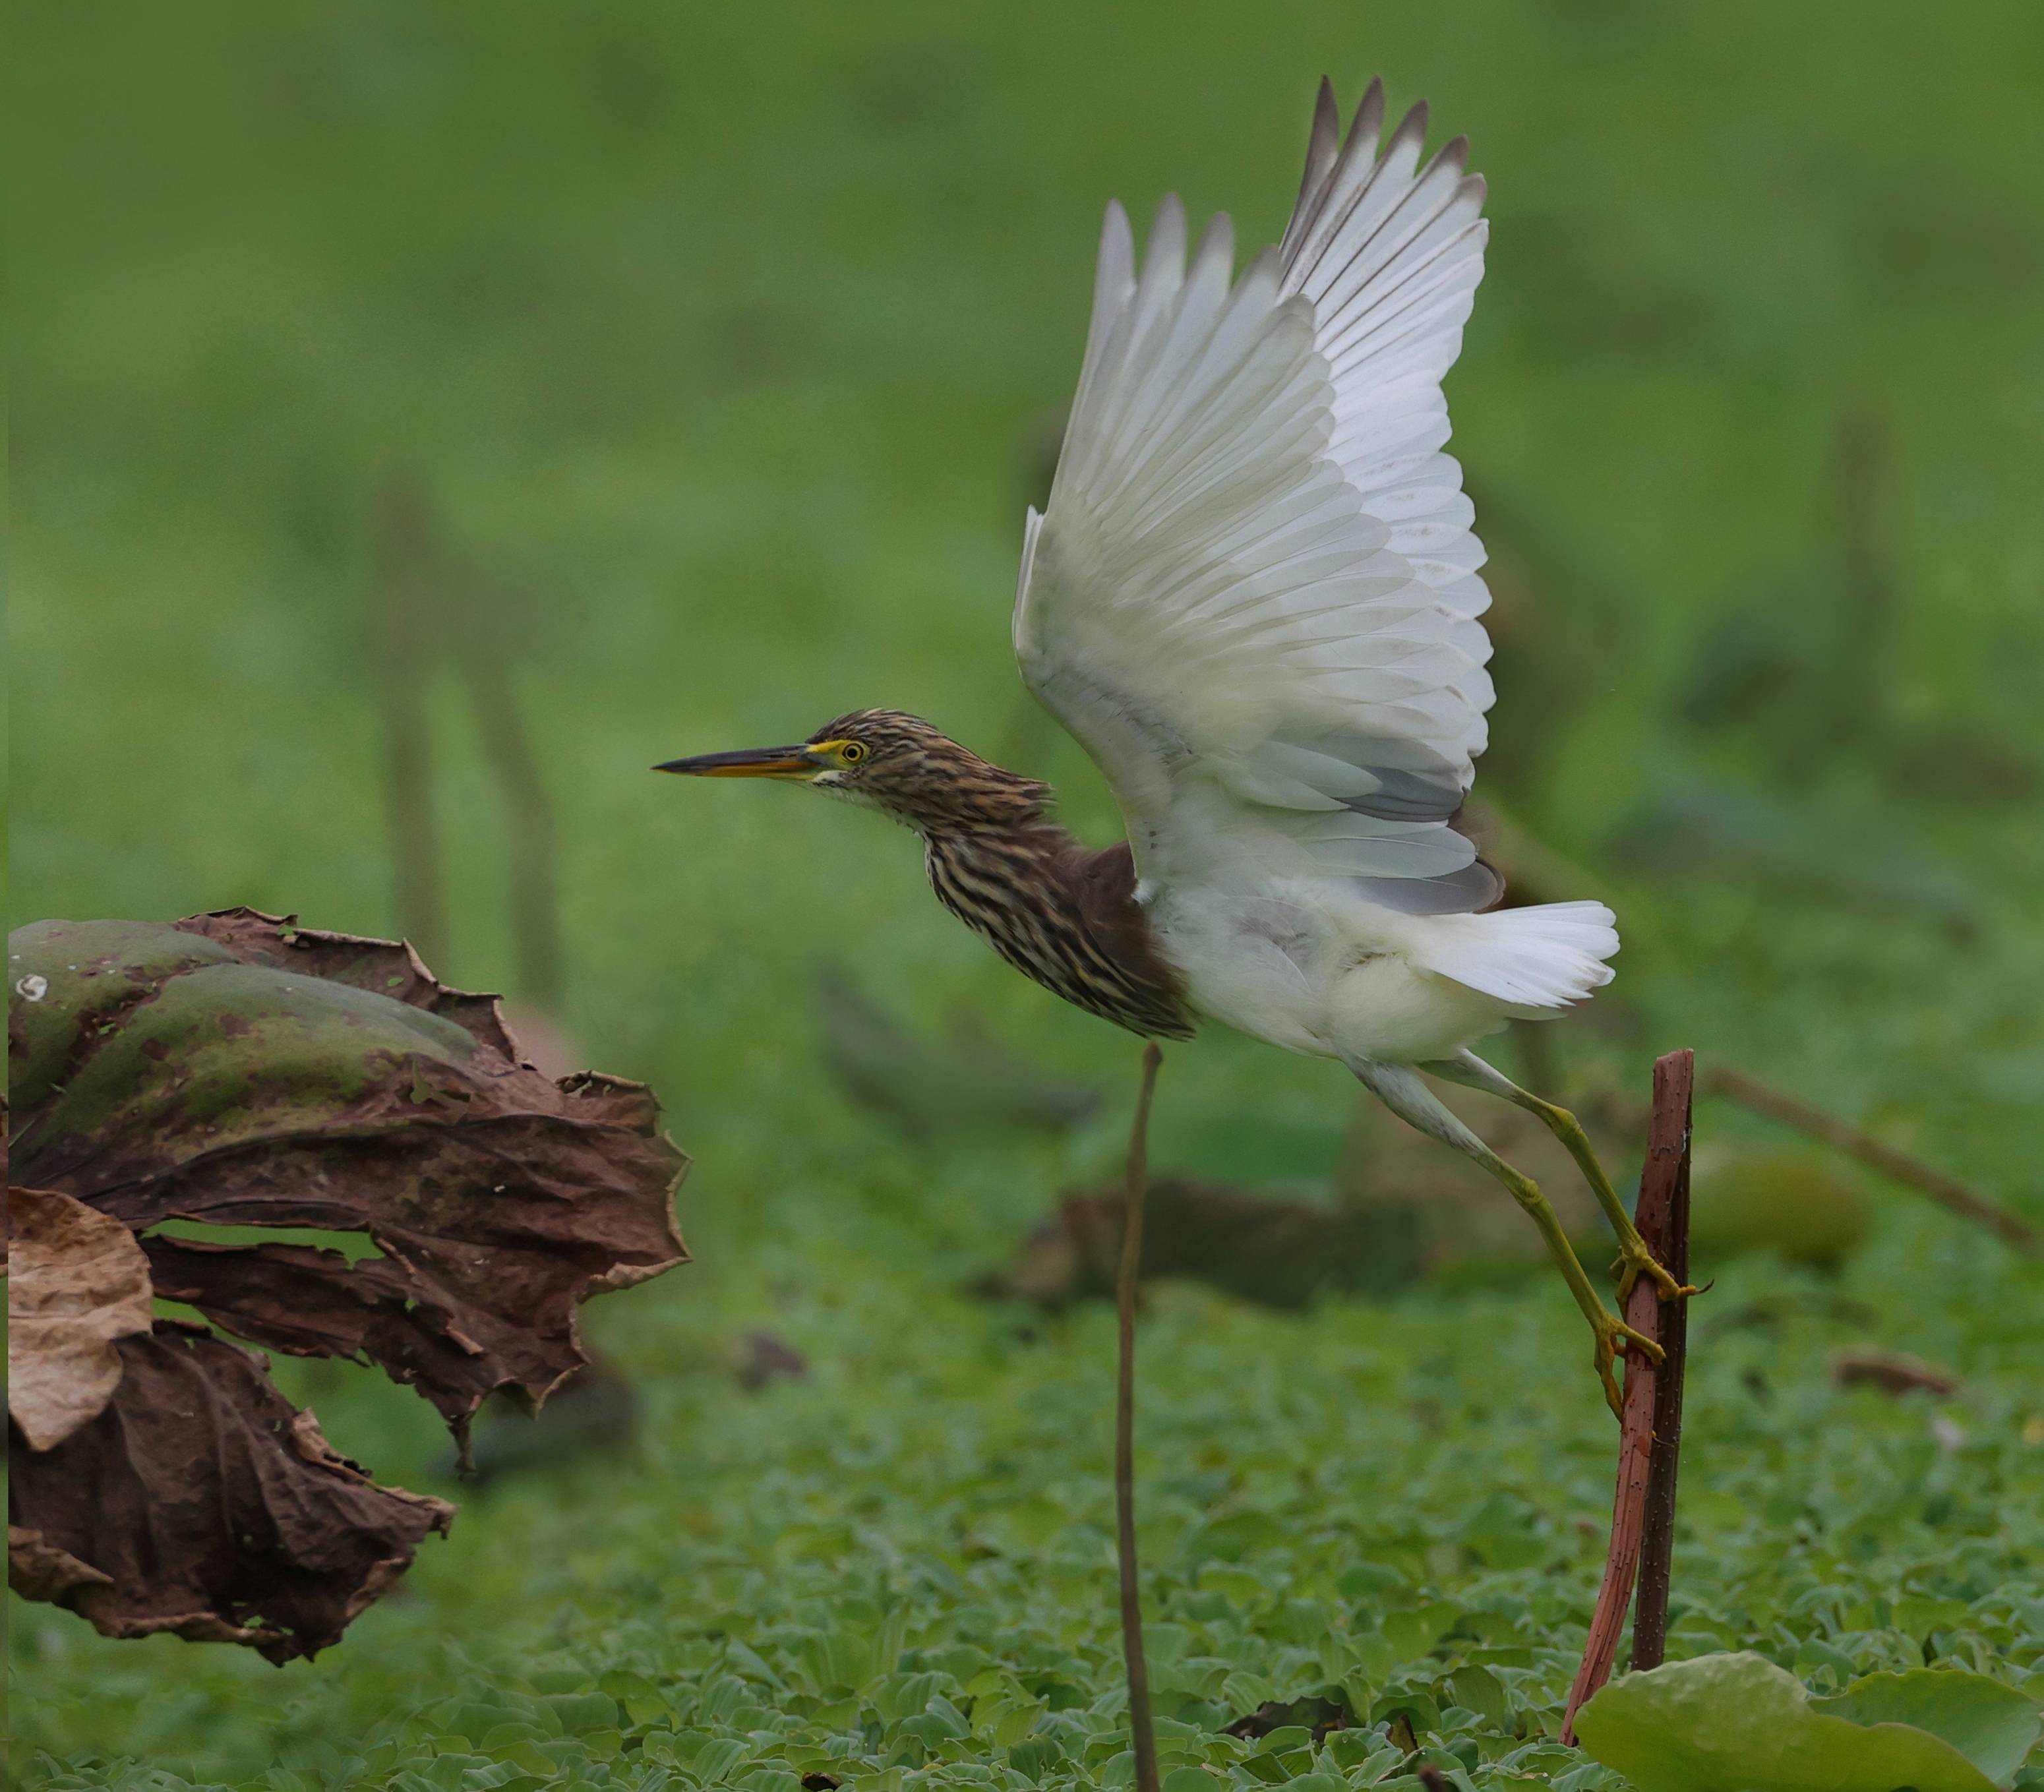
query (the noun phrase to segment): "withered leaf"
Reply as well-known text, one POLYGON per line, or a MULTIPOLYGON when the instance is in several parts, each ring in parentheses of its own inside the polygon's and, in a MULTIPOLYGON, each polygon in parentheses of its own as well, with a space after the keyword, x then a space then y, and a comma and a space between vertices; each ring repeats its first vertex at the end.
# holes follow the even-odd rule
MULTIPOLYGON (((1143 1277, 1177 1276, 1202 1281, 1248 1301, 1281 1308, 1302 1307, 1322 1291, 1388 1291, 1420 1273, 1415 1230, 1409 1214, 1397 1209, 1345 1211, 1270 1198, 1224 1185, 1166 1173, 1149 1184, 1140 1272, 1143 1277)), ((1112 1297, 1121 1248, 1124 1196, 1119 1185, 1063 1195, 1057 1213, 1025 1241, 1010 1264, 981 1283, 982 1293, 1056 1307, 1080 1299, 1112 1297)))
POLYGON ((83 1587, 112 1585, 111 1578, 45 1542, 38 1532, 10 1524, 9 1531, 10 1587, 24 1597, 46 1602, 63 1602, 67 1594, 83 1587))
POLYGON ((1833 1356, 1830 1369, 1835 1385, 1843 1387, 1868 1384, 1896 1397, 1914 1391, 1924 1391, 1943 1399, 1958 1394, 1963 1384, 1954 1374, 1908 1354, 1872 1349, 1842 1350, 1833 1356))
POLYGON ((801 1352, 771 1331, 755 1329, 742 1333, 733 1350, 733 1372, 740 1387, 748 1392, 758 1392, 778 1378, 800 1379, 809 1374, 809 1362, 801 1352))
POLYGON ((105 1410, 12 1478, 10 1520, 10 1583, 25 1594, 69 1606, 110 1637, 170 1632, 190 1639, 244 1643, 279 1663, 323 1648, 408 1565, 424 1536, 447 1529, 455 1509, 438 1499, 379 1486, 326 1443, 311 1414, 291 1407, 252 1356, 197 1327, 159 1319, 149 1333, 118 1341, 122 1375, 105 1410))
POLYGON ((685 1161, 657 1129, 657 1105, 644 1086, 587 1074, 554 1081, 521 1061, 492 999, 446 988, 404 944, 301 928, 288 919, 240 908, 163 927, 123 922, 41 922, 13 936, 13 969, 47 980, 41 1000, 10 1006, 19 1176, 72 1193, 144 1234, 162 1294, 192 1304, 225 1330, 282 1351, 363 1356, 429 1397, 459 1433, 493 1388, 535 1403, 582 1363, 575 1309, 592 1294, 634 1284, 686 1259, 670 1204, 685 1161), (156 1230, 178 1221, 366 1233, 379 1254, 352 1265, 340 1252, 295 1245, 202 1244, 156 1230))
POLYGON ((116 1340, 149 1329, 152 1319, 150 1275, 144 1253, 125 1226, 60 1191, 10 1186, 8 1190, 8 1414, 31 1449, 40 1452, 60 1443, 103 1410, 121 1376, 116 1340))
POLYGON ((560 1338, 524 1331, 436 1285, 430 1276, 389 1257, 350 1263, 338 1250, 269 1242, 246 1248, 152 1234, 144 1241, 149 1270, 159 1296, 194 1307, 238 1337, 291 1355, 350 1357, 379 1364, 395 1380, 415 1385, 457 1430, 499 1384, 550 1388, 559 1375, 560 1338))
POLYGON ((10 1208, 27 1241, 15 1254, 16 1363, 10 1441, 10 1582, 26 1595, 67 1606, 113 1637, 157 1633, 251 1644, 278 1661, 324 1648, 407 1566, 421 1538, 448 1526, 451 1506, 375 1483, 274 1389, 262 1360, 201 1326, 149 1318, 150 1291, 190 1304, 223 1329, 281 1352, 363 1359, 421 1390, 462 1440, 477 1406, 498 1389, 532 1406, 585 1362, 575 1322, 579 1303, 686 1261, 670 1206, 686 1160, 658 1130, 656 1104, 643 1086, 583 1073, 554 1081, 522 1061, 492 999, 445 988, 403 944, 322 932, 244 908, 175 923, 43 922, 10 936, 10 1073, 16 1104, 7 1142, 25 1191, 10 1208), (305 1243, 190 1236, 194 1224, 365 1234, 368 1254, 305 1243))

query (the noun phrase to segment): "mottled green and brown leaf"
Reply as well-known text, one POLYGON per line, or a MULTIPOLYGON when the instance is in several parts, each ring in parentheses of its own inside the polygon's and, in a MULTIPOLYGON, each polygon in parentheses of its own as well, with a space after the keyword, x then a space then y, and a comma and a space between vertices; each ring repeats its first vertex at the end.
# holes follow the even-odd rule
POLYGON ((271 1387, 261 1358, 197 1326, 151 1318, 152 1295, 184 1303, 224 1330, 274 1350, 371 1362, 430 1399, 458 1436, 493 1391, 534 1406, 586 1361, 576 1329, 580 1303, 686 1261, 670 1201, 686 1161, 658 1130, 656 1103, 643 1086, 586 1073, 553 1080, 523 1061, 493 999, 446 988, 404 944, 323 932, 241 908, 174 923, 42 922, 10 936, 10 1167, 26 1187, 12 1193, 10 1581, 26 1595, 68 1606, 114 1637, 159 1632, 251 1644, 278 1661, 322 1648, 409 1564, 418 1541, 452 1516, 445 1502, 376 1485, 271 1387), (360 1249, 335 1249, 334 1234, 356 1234, 360 1249))
POLYGON ((243 1337, 294 1353, 363 1356, 421 1389, 459 1430, 493 1388, 536 1403, 582 1363, 574 1310, 590 1295, 640 1281, 686 1259, 670 1203, 684 1161, 657 1130, 657 1105, 643 1086, 587 1074, 555 1082, 521 1061, 492 999, 441 986, 404 944, 324 932, 236 909, 172 924, 42 922, 10 941, 14 977, 45 980, 40 999, 11 1003, 18 1176, 72 1193, 144 1235, 159 1289, 243 1337), (156 1230, 178 1222, 363 1234, 378 1254, 360 1261, 309 1245, 206 1243, 156 1230))

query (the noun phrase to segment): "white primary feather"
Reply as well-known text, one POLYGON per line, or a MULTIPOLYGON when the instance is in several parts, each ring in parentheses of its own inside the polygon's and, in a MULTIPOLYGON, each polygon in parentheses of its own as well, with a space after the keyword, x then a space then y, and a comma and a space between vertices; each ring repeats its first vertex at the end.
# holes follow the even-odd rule
POLYGON ((1381 90, 1373 85, 1344 147, 1324 88, 1298 205, 1283 244, 1232 278, 1233 234, 1217 217, 1187 263, 1182 209, 1164 201, 1139 271, 1126 215, 1108 208, 1083 370, 1047 515, 1028 518, 1015 622, 1017 653, 1029 685, 1099 761, 1123 806, 1141 875, 1169 877, 1192 856, 1254 862, 1267 873, 1339 877, 1368 902, 1416 915, 1472 911, 1495 899, 1499 882, 1451 823, 1485 739, 1489 643, 1477 618, 1489 601, 1458 465, 1440 451, 1449 432, 1439 381, 1455 358, 1483 259, 1482 182, 1464 175, 1459 142, 1421 169, 1424 109, 1408 116, 1377 154, 1381 90))

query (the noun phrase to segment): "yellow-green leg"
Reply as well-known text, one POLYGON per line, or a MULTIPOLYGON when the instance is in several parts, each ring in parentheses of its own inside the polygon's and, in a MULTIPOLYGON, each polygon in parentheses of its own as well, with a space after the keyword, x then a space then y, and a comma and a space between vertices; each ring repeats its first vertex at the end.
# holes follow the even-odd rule
POLYGON ((1692 1286, 1683 1284, 1653 1257, 1604 1170, 1582 1125, 1572 1111, 1523 1090, 1466 1049, 1455 1059, 1427 1065, 1427 1070, 1444 1078, 1499 1096, 1539 1118, 1570 1153, 1619 1238, 1619 1254, 1613 1265, 1618 1303, 1623 1308, 1639 1276, 1644 1273, 1655 1282, 1662 1301, 1685 1297, 1699 1291, 1692 1286))
POLYGON ((1502 1184, 1532 1219, 1573 1297, 1591 1326, 1595 1341, 1593 1360, 1613 1414, 1623 1419, 1622 1397, 1614 1371, 1617 1356, 1629 1345, 1636 1345, 1657 1364, 1664 1357, 1661 1346, 1605 1308, 1570 1244, 1554 1209, 1533 1180, 1501 1158, 1439 1102, 1415 1072, 1406 1067, 1359 1062, 1350 1065, 1360 1080, 1401 1118, 1428 1135, 1468 1156, 1502 1184))

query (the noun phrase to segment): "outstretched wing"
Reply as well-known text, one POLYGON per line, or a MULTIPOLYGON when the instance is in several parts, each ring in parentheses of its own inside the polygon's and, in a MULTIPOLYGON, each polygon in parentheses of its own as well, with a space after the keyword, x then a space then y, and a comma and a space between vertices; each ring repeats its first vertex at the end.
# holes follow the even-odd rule
POLYGON ((1161 208, 1139 274, 1126 214, 1108 208, 1084 366, 1047 514, 1028 518, 1014 626, 1025 681, 1100 763, 1122 805, 1141 876, 1171 877, 1192 851, 1358 881, 1368 900, 1415 914, 1473 911, 1495 900, 1501 883, 1453 823, 1485 740, 1490 643, 1477 618, 1489 602, 1458 466, 1441 450, 1450 433, 1440 381, 1456 357, 1483 263, 1482 181, 1466 175, 1461 139, 1421 169, 1425 111, 1416 107, 1378 151, 1383 101, 1373 83, 1343 144, 1331 90, 1323 83, 1299 201, 1283 241, 1234 280, 1231 228, 1216 217, 1186 264, 1184 213, 1174 198, 1161 208))

